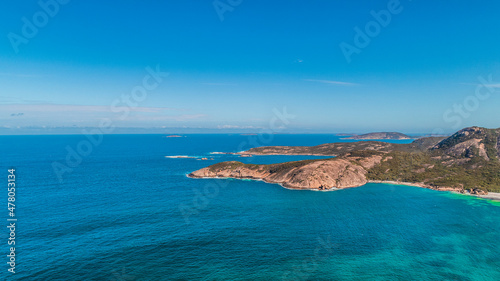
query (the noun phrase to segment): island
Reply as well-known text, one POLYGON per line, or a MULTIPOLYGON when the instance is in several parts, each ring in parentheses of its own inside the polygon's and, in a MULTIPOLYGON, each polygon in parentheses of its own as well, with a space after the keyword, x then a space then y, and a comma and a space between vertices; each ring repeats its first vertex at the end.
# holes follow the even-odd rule
POLYGON ((470 127, 461 130, 449 137, 428 137, 418 139, 408 144, 399 144, 376 141, 364 141, 348 143, 332 143, 309 147, 303 146, 275 146, 254 148, 240 153, 246 155, 313 155, 332 156, 329 158, 288 162, 268 165, 246 164, 237 161, 221 162, 193 172, 187 175, 192 178, 226 178, 262 180, 269 183, 276 183, 291 189, 320 190, 331 190, 361 186, 369 182, 380 182, 409 184, 427 188, 479 195, 484 195, 490 192, 500 192, 500 129, 489 129, 478 127, 470 127))
POLYGON ((373 132, 375 133, 371 133, 359 135, 356 135, 343 139, 367 140, 400 140, 413 139, 409 136, 401 133, 395 132, 373 132))

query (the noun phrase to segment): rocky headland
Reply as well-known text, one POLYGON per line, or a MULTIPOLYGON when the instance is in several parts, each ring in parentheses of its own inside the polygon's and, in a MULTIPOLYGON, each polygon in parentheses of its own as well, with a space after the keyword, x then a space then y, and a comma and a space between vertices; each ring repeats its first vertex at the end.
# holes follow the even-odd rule
POLYGON ((375 132, 373 133, 364 134, 360 135, 355 135, 350 137, 344 138, 346 139, 367 140, 400 140, 413 139, 409 136, 401 133, 395 132, 375 132))

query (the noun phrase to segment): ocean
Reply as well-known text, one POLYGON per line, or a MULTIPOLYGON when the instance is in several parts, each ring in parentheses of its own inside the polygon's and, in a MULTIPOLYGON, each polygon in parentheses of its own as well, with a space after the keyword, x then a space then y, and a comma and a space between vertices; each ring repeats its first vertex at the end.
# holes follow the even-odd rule
POLYGON ((314 145, 345 140, 333 135, 269 135, 259 136, 235 135, 184 135, 178 138, 168 138, 163 135, 108 135, 89 147, 84 136, 74 135, 40 136, 0 136, 0 167, 6 187, 8 169, 16 169, 16 241, 15 274, 8 272, 8 232, 7 189, 1 195, 5 227, 1 234, 2 280, 500 280, 500 203, 483 199, 415 187, 385 184, 369 184, 360 187, 328 192, 288 190, 280 186, 259 181, 224 179, 189 179, 185 174, 218 162, 233 160, 257 164, 323 158, 303 156, 262 156, 245 158, 226 154, 211 154, 211 152, 235 152, 255 146, 268 145, 314 145), (194 158, 165 158, 180 155, 194 158), (84 152, 79 159, 72 152, 84 152))

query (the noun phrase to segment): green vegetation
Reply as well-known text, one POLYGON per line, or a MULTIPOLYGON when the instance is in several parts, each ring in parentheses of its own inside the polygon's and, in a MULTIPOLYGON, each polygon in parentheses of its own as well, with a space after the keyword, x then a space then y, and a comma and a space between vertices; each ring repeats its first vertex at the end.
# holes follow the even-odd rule
POLYGON ((462 188, 467 189, 479 189, 494 192, 500 192, 500 161, 487 161, 476 155, 471 158, 452 158, 446 161, 439 160, 431 157, 436 157, 443 156, 435 152, 420 152, 416 153, 400 152, 393 152, 386 155, 385 160, 368 171, 367 178, 371 180, 411 182, 415 183, 420 182, 433 186, 462 188), (442 162, 451 164, 446 165, 442 162))
POLYGON ((431 158, 429 153, 419 152, 414 153, 410 152, 391 152, 393 153, 386 154, 381 163, 368 171, 367 177, 371 180, 394 181, 417 182, 424 182, 428 173, 432 173, 439 170, 436 166, 437 164, 431 158), (425 170, 424 174, 419 171, 425 170))
POLYGON ((348 156, 355 157, 369 157, 377 155, 383 155, 384 153, 382 152, 370 150, 355 150, 357 151, 352 151, 347 154, 348 156))
POLYGON ((212 165, 209 168, 210 171, 213 172, 224 169, 234 169, 238 168, 243 167, 251 169, 255 169, 255 170, 259 169, 262 165, 252 164, 245 164, 241 162, 237 161, 231 161, 229 162, 223 162, 212 165))
POLYGON ((268 166, 269 171, 271 174, 289 170, 295 168, 300 167, 313 162, 318 161, 317 159, 312 159, 314 160, 304 160, 300 161, 288 162, 283 163, 266 165, 267 168, 268 166))
POLYGON ((499 140, 498 132, 494 130, 488 130, 486 131, 484 140, 482 141, 485 145, 487 154, 490 159, 496 159, 498 160, 499 151, 497 151, 496 147, 499 140))

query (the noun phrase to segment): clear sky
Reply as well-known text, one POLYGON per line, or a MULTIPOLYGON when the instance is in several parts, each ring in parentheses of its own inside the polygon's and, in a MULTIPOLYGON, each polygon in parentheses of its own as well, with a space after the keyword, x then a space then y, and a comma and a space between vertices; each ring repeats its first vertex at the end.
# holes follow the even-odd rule
POLYGON ((172 1, 59 1, 41 0, 42 6, 36 1, 6 1, 0 10, 0 127, 12 128, 32 126, 61 127, 84 126, 97 127, 102 119, 109 118, 117 127, 176 127, 255 130, 268 128, 277 111, 285 110, 294 117, 289 123, 278 125, 287 131, 342 132, 396 131, 411 133, 441 131, 448 133, 469 125, 500 128, 500 1, 430 1, 418 0, 362 1, 346 0, 328 1, 194 0, 172 1), (130 113, 125 117, 115 109, 125 105, 119 100, 141 87, 148 74, 147 67, 169 73, 140 100, 128 107, 130 113))

